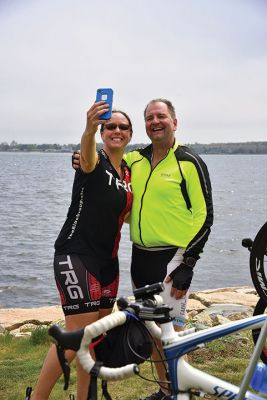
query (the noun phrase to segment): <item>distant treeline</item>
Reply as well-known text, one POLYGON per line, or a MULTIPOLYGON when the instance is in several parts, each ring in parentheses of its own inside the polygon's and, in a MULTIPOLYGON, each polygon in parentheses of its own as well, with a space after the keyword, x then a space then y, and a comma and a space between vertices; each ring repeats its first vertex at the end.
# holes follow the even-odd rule
POLYGON ((199 154, 267 154, 267 142, 246 142, 242 143, 222 143, 200 144, 198 143, 187 145, 192 148, 199 154))
MULTIPOLYGON (((191 144, 186 144, 194 150, 199 154, 267 154, 267 142, 245 142, 243 143, 221 143, 201 144, 197 143, 191 144)), ((0 151, 3 152, 72 152, 79 149, 80 144, 69 144, 65 145, 53 144, 20 144, 14 141, 9 144, 5 142, 0 143, 0 151)), ((147 146, 147 144, 142 143, 138 144, 131 144, 127 146, 127 151, 130 151, 134 149, 147 146)), ((97 149, 101 149, 102 143, 97 143, 97 149)))

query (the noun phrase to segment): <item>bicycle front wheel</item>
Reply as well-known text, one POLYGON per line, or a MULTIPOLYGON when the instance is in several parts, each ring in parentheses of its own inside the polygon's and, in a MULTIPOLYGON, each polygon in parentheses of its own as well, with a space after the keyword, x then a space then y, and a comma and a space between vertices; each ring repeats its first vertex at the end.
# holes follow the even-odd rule
POLYGON ((250 260, 250 270, 253 283, 257 292, 262 299, 267 303, 267 281, 266 274, 267 276, 267 271, 265 271, 265 265, 267 269, 266 260, 267 262, 267 221, 259 231, 256 236, 253 243, 251 251, 250 260))
MULTIPOLYGON (((254 316, 263 314, 267 312, 267 304, 265 300, 262 299, 264 298, 259 298, 259 299, 255 307, 253 315, 254 316)), ((261 353, 260 357, 263 363, 267 365, 267 342, 265 342, 265 343, 261 352, 261 353)), ((258 338, 260 334, 261 329, 259 328, 252 330, 252 336, 254 344, 255 345, 256 345, 258 338)))

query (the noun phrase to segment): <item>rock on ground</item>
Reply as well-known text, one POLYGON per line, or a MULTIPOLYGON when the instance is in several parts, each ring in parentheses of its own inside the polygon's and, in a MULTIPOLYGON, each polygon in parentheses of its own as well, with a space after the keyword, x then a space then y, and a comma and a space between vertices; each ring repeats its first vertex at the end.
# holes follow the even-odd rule
MULTIPOLYGON (((235 287, 207 290, 195 292, 190 294, 187 308, 188 318, 193 321, 196 325, 212 326, 224 323, 230 320, 239 319, 251 315, 258 300, 258 296, 255 290, 251 287, 246 286, 244 287, 235 287)), ((56 322, 64 320, 64 315, 61 306, 50 306, 28 309, 18 308, 6 309, 0 308, 0 333, 7 331, 16 333, 23 332, 28 326, 49 325, 56 322)))

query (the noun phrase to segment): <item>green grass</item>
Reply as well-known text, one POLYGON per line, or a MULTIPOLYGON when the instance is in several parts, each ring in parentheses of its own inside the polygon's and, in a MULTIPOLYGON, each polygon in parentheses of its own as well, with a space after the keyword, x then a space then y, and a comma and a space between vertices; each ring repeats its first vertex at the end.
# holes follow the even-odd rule
POLYGON ((45 344, 49 344, 50 342, 50 338, 48 334, 48 329, 45 327, 41 326, 37 326, 37 328, 33 330, 30 338, 30 342, 34 345, 45 344))
POLYGON ((226 337, 207 344, 207 346, 194 352, 189 355, 189 362, 194 366, 201 369, 206 372, 224 380, 226 380, 236 385, 239 385, 242 379, 244 371, 248 364, 249 358, 253 350, 253 345, 250 332, 243 332, 243 333, 226 337))
MULTIPOLYGON (((25 391, 27 386, 34 386, 43 362, 45 356, 50 344, 47 339, 47 331, 46 335, 42 332, 36 331, 31 338, 23 338, 17 339, 8 334, 0 337, 0 399, 13 400, 24 399, 25 391), (41 342, 41 337, 43 338, 43 342, 41 342)), ((56 386, 51 399, 60 399, 69 398, 63 394, 63 383, 61 379, 56 386)), ((74 379, 73 377, 72 380, 71 389, 75 392, 74 379)))
MULTIPOLYGON (((25 390, 27 386, 34 386, 36 381, 44 359, 50 344, 48 339, 47 330, 42 328, 37 328, 33 333, 31 338, 23 338, 17 339, 8 334, 4 335, 0 335, 0 399, 11 400, 24 399, 25 390)), ((205 371, 235 384, 239 384, 253 348, 249 333, 242 333, 242 335, 231 336, 218 340, 207 345, 207 346, 189 354, 189 361, 192 365, 205 371)), ((109 391, 113 400, 133 400, 157 390, 157 386, 155 383, 147 382, 137 377, 133 377, 122 382, 110 382, 108 386, 109 391)), ((75 394, 75 368, 73 364, 71 367, 71 377, 69 390, 64 393, 62 378, 56 385, 50 398, 52 400, 60 399, 64 400, 69 398, 69 393, 75 394)), ((153 380, 149 363, 141 364, 141 370, 142 374, 153 380)))

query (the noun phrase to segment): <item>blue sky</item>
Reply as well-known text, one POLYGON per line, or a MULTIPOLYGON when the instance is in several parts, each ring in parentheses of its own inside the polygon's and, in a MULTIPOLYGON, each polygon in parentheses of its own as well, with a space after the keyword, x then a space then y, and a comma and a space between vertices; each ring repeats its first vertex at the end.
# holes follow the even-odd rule
POLYGON ((39 143, 79 143, 85 124, 86 111, 95 99, 95 92, 98 87, 112 87, 114 91, 114 106, 128 112, 132 119, 134 128, 133 143, 148 143, 143 120, 143 109, 151 98, 164 97, 170 99, 175 106, 179 123, 177 138, 184 143, 267 141, 267 0, 68 0, 0 0, 0 142, 39 143))

